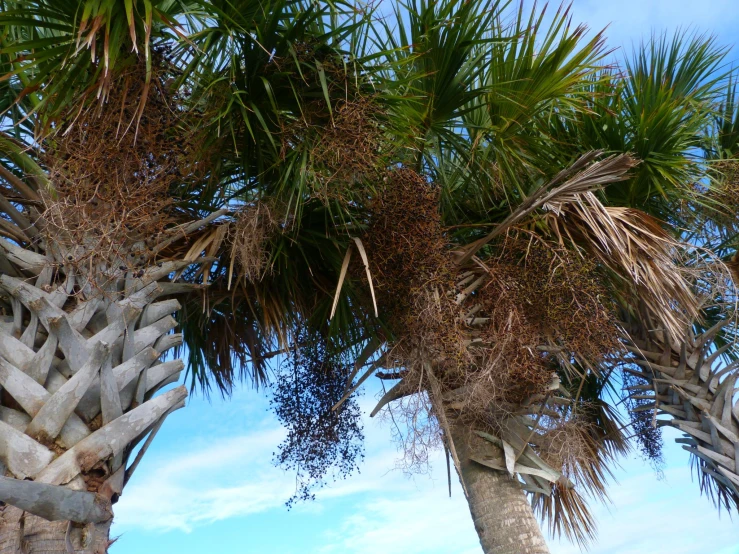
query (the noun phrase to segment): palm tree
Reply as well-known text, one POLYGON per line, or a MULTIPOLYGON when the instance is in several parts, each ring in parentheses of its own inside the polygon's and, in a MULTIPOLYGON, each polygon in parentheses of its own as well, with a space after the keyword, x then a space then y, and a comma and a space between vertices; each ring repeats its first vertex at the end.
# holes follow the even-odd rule
MULTIPOLYGON (((505 5, 449 1, 405 5, 370 31, 372 40, 358 58, 373 90, 350 100, 374 103, 363 126, 328 107, 298 126, 303 173, 268 194, 290 207, 294 236, 304 258, 319 238, 333 237, 344 257, 328 314, 328 298, 287 295, 300 327, 316 335, 294 334, 295 369, 303 349, 329 349, 322 366, 307 356, 312 372, 346 379, 344 387, 317 390, 307 371, 282 376, 294 392, 287 414, 277 412, 292 430, 280 457, 317 479, 330 463, 351 465, 352 457, 333 450, 323 459, 310 446, 315 438, 300 427, 307 418, 318 428, 333 418, 337 427, 350 396, 372 375, 395 382, 371 414, 387 408, 407 420, 406 452, 410 468, 426 459, 423 452, 439 433, 460 477, 485 553, 547 552, 534 513, 549 520, 552 530, 584 543, 595 535, 585 496, 604 498, 610 462, 628 449, 631 426, 644 453, 659 463, 659 425, 671 424, 688 433, 682 440, 695 458, 703 486, 730 510, 737 502, 734 336, 731 277, 722 259, 734 236, 705 168, 706 128, 714 127, 724 51, 703 36, 654 37, 620 67, 606 66, 601 36, 586 42, 584 28, 571 29, 567 12, 558 13, 545 30, 543 14, 518 12, 506 22, 505 5), (615 407, 622 398, 633 408, 632 421, 624 426, 615 407), (356 157, 357 142, 373 145, 376 157, 356 157), (300 417, 305 390, 316 391, 300 417), (315 416, 316 406, 333 406, 330 415, 315 416), (723 250, 710 248, 723 232, 723 250), (324 155, 327 141, 335 157, 324 155)), ((333 253, 318 248, 310 267, 321 267, 333 253)), ((354 435, 336 433, 332 440, 352 443, 354 435)), ((272 246, 272 263, 281 264, 278 247, 272 246)))
MULTIPOLYGON (((705 481, 726 505, 736 504, 736 408, 732 407, 735 366, 720 363, 734 355, 727 273, 708 248, 727 254, 733 234, 696 153, 727 157, 704 136, 714 120, 722 52, 708 39, 681 36, 640 49, 621 72, 606 66, 602 37, 587 40, 561 11, 545 29, 543 13, 509 12, 507 2, 445 0, 397 5, 393 16, 377 19, 357 6, 297 1, 206 0, 19 0, 2 2, 2 94, 0 260, 3 319, 0 335, 2 461, 8 470, 0 488, 5 506, 0 545, 30 551, 106 552, 112 506, 167 415, 186 399, 183 387, 156 392, 176 380, 184 364, 166 353, 184 344, 192 384, 228 392, 239 376, 264 384, 268 358, 283 354, 292 359, 291 371, 278 375, 278 414, 291 428, 280 460, 306 472, 305 492, 333 466, 351 472, 356 458, 355 391, 373 374, 396 383, 377 404, 409 418, 410 444, 423 445, 439 434, 459 474, 485 552, 547 552, 532 506, 559 531, 584 541, 594 530, 582 493, 604 496, 609 462, 628 445, 613 405, 621 372, 636 414, 666 413, 688 434, 705 481)), ((633 423, 647 446, 656 441, 649 421, 637 414, 633 423)), ((424 452, 409 447, 412 465, 424 452)))
MULTIPOLYGON (((232 385, 236 363, 258 383, 266 377, 259 357, 266 342, 256 321, 266 325, 264 336, 271 337, 280 329, 268 326, 269 303, 258 318, 238 316, 250 308, 251 289, 227 290, 223 276, 233 274, 233 264, 218 265, 224 251, 247 255, 250 244, 261 245, 248 227, 262 216, 247 204, 262 173, 266 181, 280 151, 274 148, 281 118, 298 115, 305 99, 334 84, 317 70, 320 55, 332 56, 331 42, 353 24, 349 21, 329 28, 322 20, 338 16, 338 8, 299 2, 31 0, 0 2, 3 128, 0 137, 0 304, 1 442, 3 518, 0 527, 0 547, 10 552, 108 552, 112 508, 169 413, 185 405, 186 387, 164 388, 178 380, 184 364, 177 354, 186 348, 195 378, 211 377, 225 391, 232 385), (216 129, 225 112, 247 110, 240 127, 216 129), (245 147, 231 139, 248 126, 251 139, 245 147), (299 74, 303 65, 317 78, 309 82, 299 74), (174 333, 177 313, 184 333, 174 333)), ((232 277, 237 281, 259 269, 259 259, 243 260, 232 277)), ((268 289, 256 288, 261 302, 269 302, 268 289)))

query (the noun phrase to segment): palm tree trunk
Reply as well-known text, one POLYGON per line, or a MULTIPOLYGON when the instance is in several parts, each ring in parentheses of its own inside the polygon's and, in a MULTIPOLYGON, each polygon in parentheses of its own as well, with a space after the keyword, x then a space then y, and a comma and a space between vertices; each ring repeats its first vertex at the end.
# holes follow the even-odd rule
POLYGON ((181 386, 156 394, 164 387, 177 381, 184 362, 161 359, 168 351, 182 343, 182 336, 172 332, 177 324, 173 316, 181 306, 172 296, 192 286, 169 282, 168 277, 191 262, 148 262, 130 270, 123 260, 111 270, 103 263, 93 272, 64 263, 66 256, 51 249, 42 255, 0 238, 0 307, 4 313, 0 318, 0 485, 0 554, 65 553, 105 554, 108 549, 113 507, 167 415, 184 405, 188 392, 181 386), (144 441, 134 459, 134 448, 144 441))
POLYGON ((109 539, 110 521, 89 526, 84 526, 62 521, 51 522, 41 518, 27 514, 16 508, 6 506, 2 512, 3 522, 0 526, 0 554, 98 554, 105 553, 111 543, 109 539))
POLYGON ((503 472, 488 468, 472 460, 474 453, 489 448, 488 444, 463 425, 451 423, 450 427, 452 443, 459 460, 459 477, 468 501, 473 520, 484 554, 548 554, 549 552, 538 523, 533 513, 531 505, 518 481, 503 472))
POLYGON ((733 317, 727 317, 697 336, 688 328, 686 338, 677 344, 663 331, 647 331, 634 323, 632 327, 629 348, 632 352, 634 365, 623 370, 642 379, 644 384, 629 387, 632 400, 639 401, 633 411, 644 411, 650 414, 654 425, 671 425, 686 434, 679 441, 694 457, 700 470, 701 488, 716 493, 719 503, 739 505, 739 399, 737 395, 739 380, 739 364, 722 362, 720 356, 727 347, 714 343, 723 328, 733 322, 733 317), (670 419, 657 420, 656 415, 669 416, 670 419))

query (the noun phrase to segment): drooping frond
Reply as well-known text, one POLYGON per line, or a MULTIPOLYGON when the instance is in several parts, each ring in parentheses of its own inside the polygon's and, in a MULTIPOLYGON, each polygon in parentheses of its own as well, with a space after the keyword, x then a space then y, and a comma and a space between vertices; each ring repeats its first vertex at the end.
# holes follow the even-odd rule
MULTIPOLYGON (((15 90, 9 107, 18 106, 25 117, 43 115, 36 133, 50 132, 64 114, 93 99, 101 104, 105 102, 120 70, 141 59, 145 66, 143 81, 147 90, 152 84, 153 51, 158 44, 187 33, 178 19, 195 3, 160 0, 126 0, 111 2, 100 0, 5 0, 0 7, 0 26, 5 29, 1 54, 7 70, 1 77, 10 84, 6 91, 15 90)), ((142 94, 138 101, 137 119, 141 118, 148 94, 142 94)), ((137 122, 126 121, 126 126, 137 122)))
POLYGON ((566 237, 585 248, 589 254, 596 256, 602 264, 626 281, 633 290, 632 294, 643 302, 656 321, 675 338, 680 336, 688 323, 699 316, 700 300, 696 295, 694 282, 680 258, 686 256, 691 247, 670 237, 655 219, 637 209, 603 205, 593 193, 587 193, 571 204, 553 206, 553 214, 548 220, 555 232, 561 238, 566 237))

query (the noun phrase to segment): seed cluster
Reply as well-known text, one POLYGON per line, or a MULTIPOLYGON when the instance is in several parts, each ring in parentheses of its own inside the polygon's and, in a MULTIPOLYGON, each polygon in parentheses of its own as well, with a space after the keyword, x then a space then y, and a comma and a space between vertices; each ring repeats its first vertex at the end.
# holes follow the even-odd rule
POLYGON ((297 62, 301 67, 301 85, 314 92, 303 96, 317 98, 302 102, 299 117, 282 119, 279 123, 279 135, 282 159, 299 151, 307 160, 306 175, 312 196, 324 202, 334 200, 344 203, 350 201, 354 193, 362 193, 367 182, 378 178, 384 165, 383 152, 388 149, 382 130, 382 122, 386 119, 373 91, 363 89, 360 81, 352 72, 352 67, 331 53, 321 52, 309 44, 298 44, 295 59, 276 60, 275 66, 286 70, 288 65, 297 62))
POLYGON ((731 159, 732 160, 723 160, 713 164, 713 168, 720 178, 712 180, 711 187, 708 191, 708 197, 714 201, 715 212, 714 216, 723 223, 734 224, 739 210, 739 161, 731 159))
POLYGON ((237 280, 244 278, 250 281, 259 281, 268 269, 267 266, 269 254, 267 248, 271 233, 277 229, 278 224, 272 214, 272 210, 261 201, 239 210, 235 215, 235 220, 229 227, 229 241, 231 245, 231 255, 237 267, 237 280))
MULTIPOLYGON (((577 253, 520 229, 493 246, 496 254, 480 263, 485 270, 455 267, 439 212, 439 193, 434 185, 406 167, 389 171, 370 206, 369 225, 361 238, 368 255, 379 311, 392 333, 388 361, 403 368, 406 380, 421 391, 433 390, 428 372, 432 370, 444 393, 456 398, 451 401, 461 417, 478 427, 497 433, 509 416, 535 397, 543 398, 559 367, 555 355, 575 363, 594 366, 619 347, 615 315, 606 300, 609 296, 596 265, 577 253), (482 282, 467 290, 472 282, 482 282)), ((424 455, 414 452, 406 453, 408 467, 424 455)), ((357 260, 353 277, 364 280, 362 263, 357 260)), ((413 414, 399 414, 408 421, 423 420, 421 411, 413 414)))
MULTIPOLYGON (((661 429, 655 425, 653 421, 655 410, 646 410, 636 411, 636 409, 651 403, 649 399, 634 399, 628 394, 626 402, 629 412, 629 416, 633 432, 643 458, 649 461, 656 469, 660 470, 664 462, 663 457, 663 441, 661 429)), ((644 385, 645 381, 624 370, 622 374, 624 387, 644 385)))
POLYGON ((380 175, 382 167, 382 138, 379 108, 373 100, 356 93, 352 99, 338 101, 329 112, 325 100, 317 100, 306 103, 303 109, 303 118, 282 124, 281 135, 283 156, 298 145, 307 150, 308 165, 307 176, 312 195, 322 201, 336 200, 344 203, 350 200, 353 194, 361 191, 366 182, 380 175))
POLYGON ((343 396, 348 370, 329 350, 323 339, 304 330, 296 338, 296 347, 276 375, 271 403, 276 415, 288 432, 286 439, 281 443, 274 459, 275 464, 297 472, 297 489, 295 494, 286 504, 291 507, 297 500, 308 500, 314 497, 312 491, 315 486, 323 486, 325 477, 330 474, 334 479, 346 477, 354 471, 363 457, 363 437, 360 408, 354 398, 347 399, 336 411, 331 409, 343 396))
POLYGON ((614 330, 615 315, 607 300, 609 296, 595 263, 580 254, 541 240, 508 239, 501 246, 501 254, 495 259, 487 262, 498 282, 505 286, 485 290, 493 290, 493 297, 485 299, 488 305, 499 305, 503 300, 501 292, 516 306, 531 333, 542 343, 553 344, 575 355, 583 362, 600 360, 617 346, 614 330))
MULTIPOLYGON (((454 286, 454 269, 448 253, 448 244, 443 234, 438 206, 439 190, 408 167, 388 171, 377 196, 369 206, 369 225, 362 238, 370 260, 370 267, 379 309, 397 340, 396 356, 422 355, 432 359, 453 360, 464 350, 456 316, 458 310, 449 295, 454 286)), ((358 264, 355 273, 360 276, 364 273, 358 264)))
POLYGON ((202 141, 181 111, 181 99, 168 88, 166 69, 155 69, 150 84, 146 82, 145 68, 141 64, 128 69, 115 80, 106 103, 85 105, 77 112, 68 114, 65 123, 44 141, 45 159, 54 189, 44 195, 46 240, 65 253, 63 262, 81 266, 95 260, 123 266, 127 272, 135 268, 138 261, 131 251, 133 245, 145 243, 149 246, 176 217, 173 206, 177 196, 175 191, 204 178, 208 172, 207 156, 202 155, 202 141))

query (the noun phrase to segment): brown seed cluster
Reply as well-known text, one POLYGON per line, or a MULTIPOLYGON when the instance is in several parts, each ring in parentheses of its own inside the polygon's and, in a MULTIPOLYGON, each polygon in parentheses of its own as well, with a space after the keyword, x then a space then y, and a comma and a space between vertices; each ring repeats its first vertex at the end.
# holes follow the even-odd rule
POLYGON ((235 220, 229 227, 229 241, 231 245, 231 255, 236 267, 236 278, 240 279, 245 278, 250 281, 260 281, 268 269, 267 265, 269 256, 267 245, 271 233, 277 229, 278 224, 270 208, 261 201, 240 210, 235 216, 235 220))
MULTIPOLYGON (((573 252, 537 239, 509 238, 498 245, 498 256, 485 261, 487 273, 482 284, 458 305, 455 300, 476 276, 457 275, 442 228, 438 207, 438 190, 410 169, 398 169, 388 173, 383 187, 370 208, 370 225, 361 239, 367 250, 379 308, 396 338, 393 354, 401 365, 413 365, 412 360, 420 357, 433 362, 440 376, 450 388, 468 387, 470 402, 486 412, 494 405, 517 405, 539 392, 552 381, 553 365, 548 351, 539 348, 546 344, 577 358, 580 363, 596 363, 618 347, 614 314, 606 301, 608 297, 595 264, 573 252)), ((358 266, 355 274, 362 276, 358 266)))
POLYGON ((330 112, 324 99, 307 102, 303 110, 303 118, 282 125, 281 134, 283 156, 297 145, 308 149, 309 168, 307 173, 312 195, 324 202, 335 200, 346 203, 351 197, 352 193, 356 193, 368 179, 379 177, 382 166, 382 138, 379 109, 372 99, 363 97, 357 93, 351 100, 338 100, 330 112))
POLYGON ((127 70, 116 79, 105 104, 93 103, 67 115, 66 121, 56 132, 44 139, 45 159, 54 189, 44 196, 46 239, 65 253, 65 263, 86 264, 95 259, 126 266, 131 265, 130 247, 137 243, 154 240, 172 220, 175 191, 205 177, 208 168, 201 150, 202 141, 183 115, 180 99, 167 87, 165 70, 155 70, 151 82, 147 85, 144 65, 137 65, 127 70))
POLYGON ((382 137, 379 124, 379 115, 377 107, 372 101, 358 96, 352 101, 341 101, 336 107, 332 118, 311 151, 312 164, 314 168, 313 179, 314 193, 324 200, 331 198, 343 199, 346 189, 353 190, 368 178, 377 177, 382 166, 381 149, 382 137))
POLYGON ((499 245, 499 256, 485 261, 490 279, 466 301, 466 305, 479 307, 474 316, 484 322, 469 331, 477 339, 470 348, 474 353, 474 361, 465 372, 463 381, 455 385, 465 387, 464 410, 470 418, 483 421, 494 426, 510 412, 546 391, 553 379, 557 367, 553 355, 575 360, 582 365, 595 365, 618 348, 618 334, 614 314, 606 302, 607 294, 595 265, 577 254, 542 241, 510 238, 499 245))
MULTIPOLYGON (((488 261, 493 273, 501 283, 506 283, 506 296, 516 305, 527 325, 540 343, 553 344, 577 356, 581 362, 597 361, 617 347, 614 329, 615 315, 608 302, 609 295, 595 263, 576 252, 539 240, 510 239, 501 245, 502 253, 497 259, 488 261)), ((498 304, 502 301, 499 293, 503 290, 499 286, 496 298, 486 300, 498 304)))
POLYGON ((719 221, 734 224, 739 212, 739 160, 722 160, 712 165, 718 177, 711 182, 711 187, 708 192, 708 197, 714 200, 716 211, 716 217, 719 221))
MULTIPOLYGON (((434 185, 407 167, 389 171, 370 206, 369 226, 361 238, 367 252, 379 310, 392 334, 388 361, 402 368, 408 386, 433 393, 432 379, 438 381, 445 402, 469 423, 498 434, 508 417, 529 403, 543 400, 559 366, 555 356, 593 367, 618 348, 618 330, 597 265, 574 252, 519 230, 495 245, 496 254, 472 268, 456 268, 439 214, 439 192, 434 185)), ((402 438, 408 468, 425 458, 412 445, 422 444, 411 430, 402 438)), ((419 404, 401 403, 399 416, 410 422, 427 421, 419 404)), ((364 269, 358 260, 353 272, 357 279, 363 279, 364 269)))
MULTIPOLYGON (((400 358, 421 356, 444 364, 455 359, 464 351, 463 338, 460 333, 456 307, 449 295, 454 286, 454 268, 448 253, 448 244, 443 234, 438 206, 439 192, 437 188, 408 167, 387 171, 378 194, 369 207, 370 224, 361 238, 370 259, 370 269, 377 296, 378 307, 397 339, 395 354, 400 358)), ((357 274, 364 272, 357 266, 357 274)))
POLYGON ((308 161, 306 174, 312 195, 324 202, 335 200, 346 203, 354 193, 361 192, 367 180, 378 178, 384 165, 383 152, 387 147, 382 131, 383 111, 372 91, 363 90, 360 79, 353 72, 353 66, 338 58, 335 53, 316 50, 313 45, 298 43, 296 47, 296 58, 275 60, 274 67, 284 71, 297 61, 301 68, 301 85, 311 92, 305 98, 316 97, 316 99, 302 102, 299 118, 280 120, 279 137, 282 145, 281 152, 283 158, 294 152, 305 153, 308 161))

